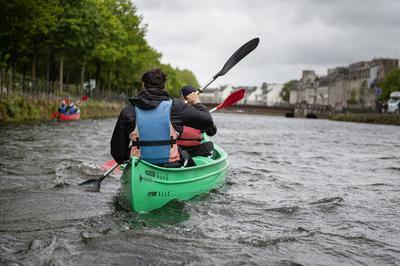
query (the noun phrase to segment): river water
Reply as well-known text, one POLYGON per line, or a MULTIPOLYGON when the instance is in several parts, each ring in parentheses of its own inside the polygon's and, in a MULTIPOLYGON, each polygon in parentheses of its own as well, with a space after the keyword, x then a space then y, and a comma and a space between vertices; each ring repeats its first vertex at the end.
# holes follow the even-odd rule
POLYGON ((213 115, 219 133, 212 139, 228 152, 230 165, 226 183, 223 187, 186 202, 174 202, 154 213, 139 215, 121 208, 118 203, 119 176, 118 172, 103 181, 101 193, 86 192, 77 186, 82 181, 100 176, 103 172, 98 166, 111 158, 109 154, 109 141, 116 119, 92 120, 64 123, 48 123, 21 125, 1 125, 0 133, 0 264, 65 265, 139 265, 143 264, 242 265, 352 264, 357 265, 400 264, 400 127, 252 115, 222 113, 213 115))

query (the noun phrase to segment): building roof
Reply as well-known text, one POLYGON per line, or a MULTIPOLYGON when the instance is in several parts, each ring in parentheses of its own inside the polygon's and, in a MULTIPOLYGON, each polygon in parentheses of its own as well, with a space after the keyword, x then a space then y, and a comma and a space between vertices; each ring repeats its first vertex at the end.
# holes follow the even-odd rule
POLYGON ((353 72, 358 71, 366 70, 370 68, 375 65, 375 62, 373 61, 363 61, 359 62, 353 63, 348 66, 349 71, 353 72))

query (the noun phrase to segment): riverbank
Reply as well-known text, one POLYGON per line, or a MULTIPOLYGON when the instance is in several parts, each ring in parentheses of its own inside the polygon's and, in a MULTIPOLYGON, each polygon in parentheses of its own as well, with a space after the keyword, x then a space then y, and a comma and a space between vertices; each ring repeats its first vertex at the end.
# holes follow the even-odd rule
MULTIPOLYGON (((34 99, 17 94, 13 94, 11 95, 3 95, 0 100, 0 123, 11 123, 35 121, 47 121, 52 120, 52 115, 57 109, 60 103, 59 100, 45 99, 34 99)), ((79 106, 81 110, 81 119, 96 118, 116 117, 124 106, 124 102, 110 102, 93 100, 89 100, 80 104, 79 106)))
POLYGON ((332 120, 338 121, 353 122, 366 123, 377 124, 396 125, 400 125, 400 115, 392 114, 386 114, 366 113, 362 114, 354 113, 348 113, 346 114, 337 114, 329 116, 328 118, 332 120))

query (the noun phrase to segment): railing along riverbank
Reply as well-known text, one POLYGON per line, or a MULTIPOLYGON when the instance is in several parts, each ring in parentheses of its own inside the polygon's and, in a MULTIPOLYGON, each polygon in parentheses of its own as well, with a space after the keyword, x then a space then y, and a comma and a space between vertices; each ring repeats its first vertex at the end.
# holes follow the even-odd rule
POLYGON ((95 90, 90 92, 80 89, 79 86, 65 86, 63 90, 58 89, 57 86, 50 84, 39 84, 32 86, 20 86, 16 84, 10 88, 4 87, 0 88, 0 123, 8 123, 32 121, 44 121, 53 119, 52 113, 56 112, 62 100, 67 100, 70 102, 74 102, 81 108, 81 119, 90 118, 116 117, 127 102, 125 94, 118 94, 115 92, 100 90, 95 90), (90 96, 85 98, 82 102, 83 96, 90 96))
POLYGON ((135 91, 130 88, 121 90, 125 92, 120 92, 113 90, 109 87, 90 88, 82 84, 64 84, 61 87, 59 82, 55 82, 43 80, 39 80, 33 81, 29 78, 24 77, 20 74, 16 74, 14 79, 10 79, 5 75, 1 75, 0 82, 0 97, 3 98, 7 96, 16 94, 23 95, 30 99, 37 99, 62 100, 67 99, 71 101, 75 101, 79 99, 84 95, 89 96, 90 99, 95 100, 99 100, 114 101, 118 102, 126 100, 126 95, 135 91))

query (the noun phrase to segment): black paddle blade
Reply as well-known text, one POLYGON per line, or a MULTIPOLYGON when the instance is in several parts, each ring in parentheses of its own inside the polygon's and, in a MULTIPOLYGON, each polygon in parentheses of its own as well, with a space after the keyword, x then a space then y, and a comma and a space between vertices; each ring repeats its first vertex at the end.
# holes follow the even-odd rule
POLYGON ((89 179, 91 180, 87 180, 79 184, 79 186, 82 186, 86 188, 86 190, 94 191, 95 192, 99 192, 100 190, 100 184, 99 179, 89 179))
POLYGON ((225 74, 234 66, 251 52, 258 46, 260 38, 254 38, 246 43, 237 50, 228 60, 223 67, 213 78, 216 79, 216 78, 225 74))

